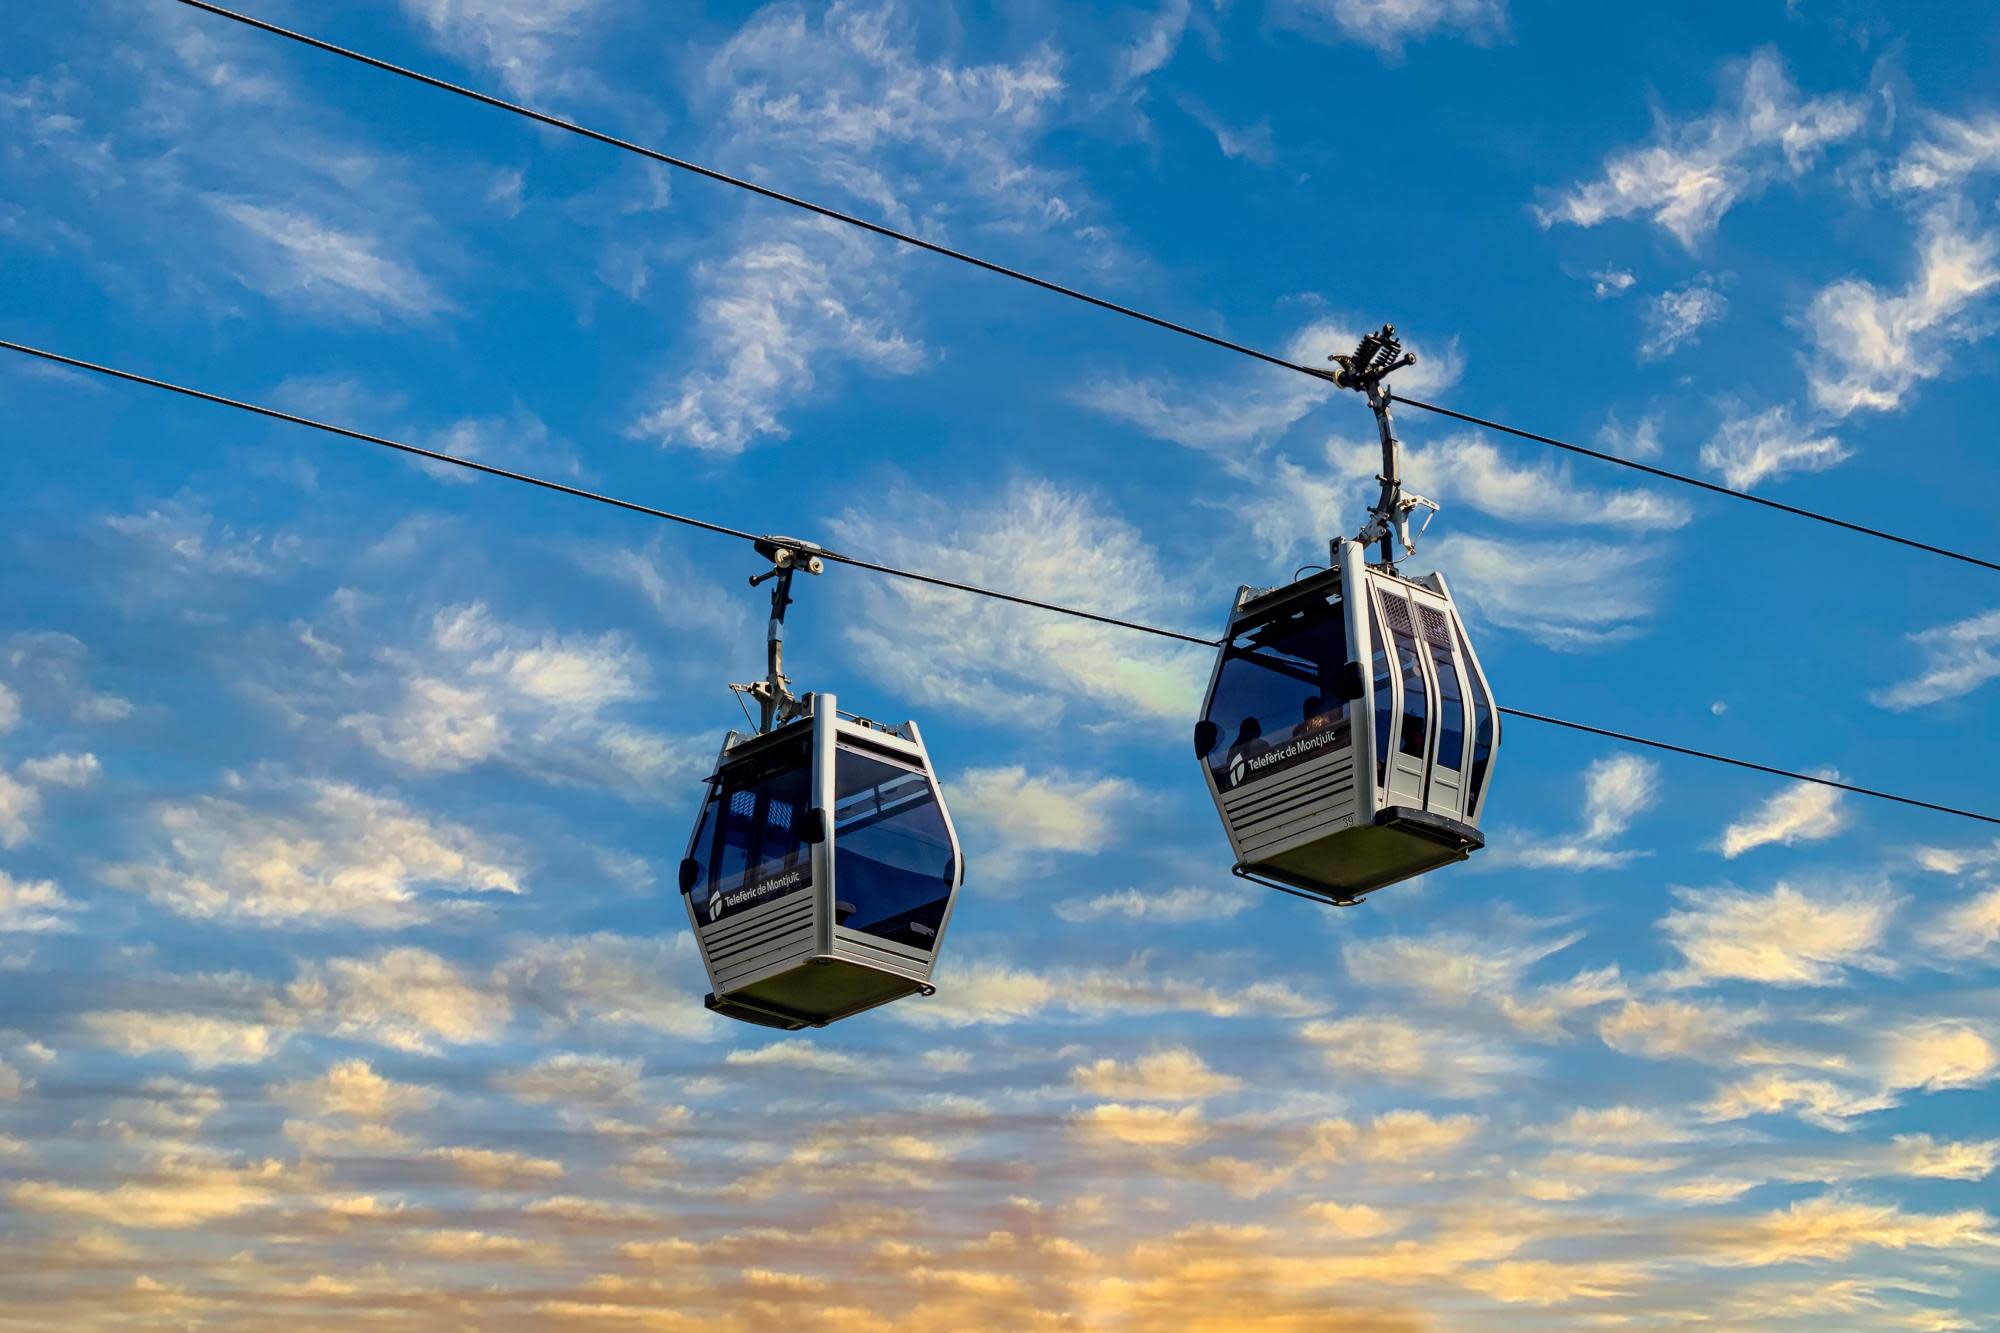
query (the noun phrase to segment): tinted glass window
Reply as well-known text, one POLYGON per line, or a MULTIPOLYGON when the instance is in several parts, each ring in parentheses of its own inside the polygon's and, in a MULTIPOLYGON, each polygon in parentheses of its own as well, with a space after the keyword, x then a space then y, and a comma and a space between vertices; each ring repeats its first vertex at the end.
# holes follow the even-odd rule
POLYGON ((810 845, 801 837, 811 798, 810 748, 802 742, 782 747, 745 764, 727 765, 710 792, 692 854, 699 868, 691 895, 698 920, 717 921, 729 914, 810 887, 810 845))
POLYGON ((1472 759, 1465 801, 1467 815, 1474 813, 1483 787, 1496 741, 1497 717, 1483 685, 1473 670, 1471 657, 1461 630, 1459 636, 1460 649, 1467 666, 1467 674, 1471 684, 1474 713, 1474 738, 1472 759))
POLYGON ((1442 767, 1459 770, 1464 766, 1464 741, 1465 713, 1462 690, 1455 664, 1450 625, 1441 613, 1430 607, 1421 607, 1425 640, 1430 650, 1437 677, 1439 728, 1437 763, 1442 767))
POLYGON ((1338 603, 1317 603, 1240 632, 1227 647, 1206 717, 1215 725, 1217 740, 1205 757, 1222 791, 1351 741, 1348 705, 1339 695, 1337 678, 1348 659, 1343 613, 1338 603))
POLYGON ((955 874, 954 853, 934 785, 924 774, 844 748, 835 757, 837 795, 833 817, 836 924, 917 948, 933 948, 947 906, 955 874))
POLYGON ((1420 759, 1425 756, 1426 734, 1427 692, 1408 601, 1400 596, 1385 594, 1383 598, 1404 686, 1403 711, 1399 735, 1399 748, 1403 754, 1420 759))
POLYGON ((1374 647, 1372 664, 1375 711, 1375 735, 1378 786, 1386 788, 1388 758, 1394 733, 1393 694, 1394 674, 1387 639, 1379 613, 1371 598, 1369 606, 1371 636, 1374 647))

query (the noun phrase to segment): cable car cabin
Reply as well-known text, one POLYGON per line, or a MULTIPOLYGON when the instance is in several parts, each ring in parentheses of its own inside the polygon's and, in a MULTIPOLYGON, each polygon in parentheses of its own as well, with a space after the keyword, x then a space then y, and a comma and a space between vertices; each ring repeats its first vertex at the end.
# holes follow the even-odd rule
POLYGON ((1340 546, 1340 566, 1274 590, 1241 589, 1195 734, 1195 747, 1237 858, 1236 874, 1347 905, 1374 890, 1466 857, 1485 843, 1478 827, 1498 740, 1499 717, 1487 682, 1442 575, 1414 580, 1366 565, 1365 547, 1347 541, 1340 546))
POLYGON ((681 885, 712 988, 708 1008, 747 1022, 793 1030, 825 1024, 914 993, 933 993, 929 980, 963 870, 960 849, 915 722, 892 728, 838 712, 834 694, 821 693, 806 700, 810 713, 763 734, 727 737, 681 872, 681 885))

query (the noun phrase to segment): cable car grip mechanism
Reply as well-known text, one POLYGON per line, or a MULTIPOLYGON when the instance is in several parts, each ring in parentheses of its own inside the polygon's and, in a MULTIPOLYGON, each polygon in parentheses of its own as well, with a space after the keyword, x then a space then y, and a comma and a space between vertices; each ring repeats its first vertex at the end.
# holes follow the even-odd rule
POLYGON ((1393 325, 1385 323, 1380 330, 1362 336, 1353 352, 1329 357, 1340 368, 1323 374, 1337 386, 1364 393, 1377 422, 1383 454, 1383 467, 1377 478, 1382 487, 1380 497, 1355 540, 1364 546, 1380 543, 1381 567, 1395 573, 1398 544, 1404 554, 1411 554, 1440 507, 1434 500, 1403 490, 1400 475, 1400 443, 1395 436, 1390 407, 1394 395, 1385 381, 1391 373, 1417 363, 1416 354, 1403 348, 1393 325), (1409 529, 1411 513, 1420 507, 1428 511, 1414 538, 1409 529))
POLYGON ((767 678, 747 684, 732 683, 730 689, 756 700, 760 708, 759 735, 804 715, 807 705, 792 692, 782 664, 784 618, 791 601, 792 575, 801 570, 815 577, 824 571, 823 548, 814 543, 782 536, 766 536, 753 542, 756 552, 771 562, 772 568, 747 579, 752 588, 771 581, 771 612, 767 632, 767 678))

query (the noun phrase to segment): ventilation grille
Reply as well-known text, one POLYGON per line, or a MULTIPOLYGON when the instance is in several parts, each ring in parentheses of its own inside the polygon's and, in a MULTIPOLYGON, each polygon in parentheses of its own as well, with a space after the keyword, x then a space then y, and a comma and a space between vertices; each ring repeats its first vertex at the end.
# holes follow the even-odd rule
POLYGON ((1419 610, 1421 615, 1425 637, 1434 645, 1448 651, 1452 645, 1449 624, 1441 612, 1430 606, 1420 606, 1419 610))

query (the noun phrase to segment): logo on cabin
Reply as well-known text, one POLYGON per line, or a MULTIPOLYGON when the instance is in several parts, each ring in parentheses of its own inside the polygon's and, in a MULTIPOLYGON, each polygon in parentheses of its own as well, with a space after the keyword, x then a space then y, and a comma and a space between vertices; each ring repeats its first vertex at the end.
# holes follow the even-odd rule
POLYGON ((1230 785, 1233 787, 1241 784, 1245 776, 1247 765, 1245 756, 1239 753, 1231 761, 1229 767, 1230 785))

